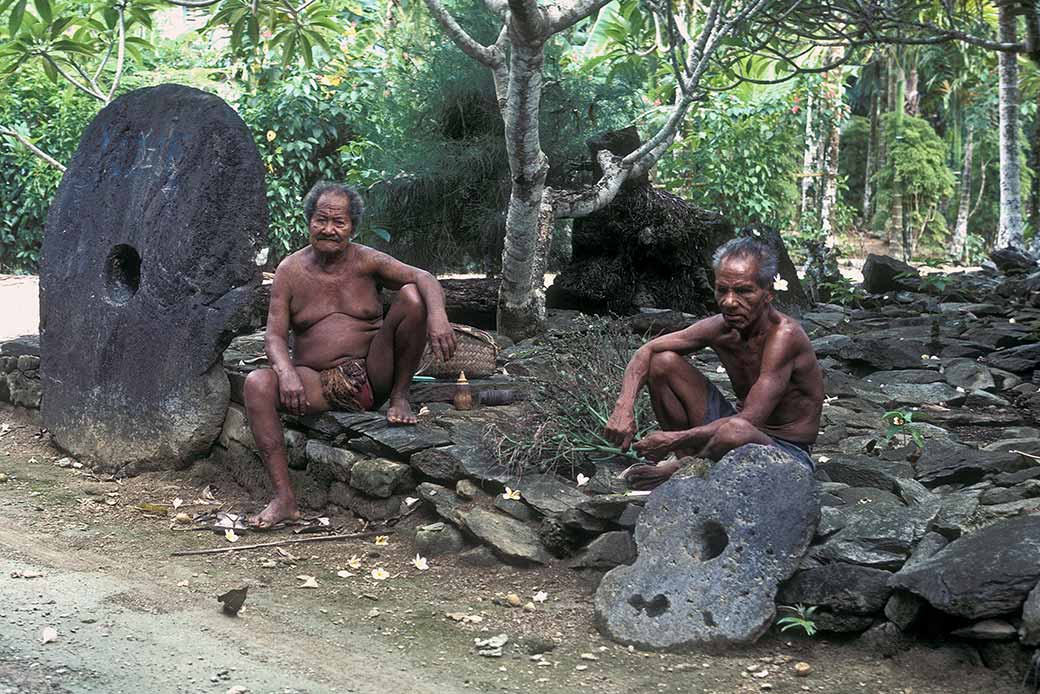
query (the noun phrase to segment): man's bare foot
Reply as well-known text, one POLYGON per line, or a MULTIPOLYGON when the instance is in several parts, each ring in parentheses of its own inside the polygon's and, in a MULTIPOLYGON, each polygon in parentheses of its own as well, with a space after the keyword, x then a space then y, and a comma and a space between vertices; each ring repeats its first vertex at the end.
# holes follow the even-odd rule
POLYGON ((301 516, 294 499, 284 499, 276 496, 260 513, 247 518, 247 523, 252 527, 259 530, 269 529, 286 520, 293 521, 298 520, 301 516))
POLYGON ((390 425, 398 426, 401 425, 413 425, 417 423, 417 418, 411 409, 408 399, 404 397, 391 397, 387 412, 387 420, 390 425))

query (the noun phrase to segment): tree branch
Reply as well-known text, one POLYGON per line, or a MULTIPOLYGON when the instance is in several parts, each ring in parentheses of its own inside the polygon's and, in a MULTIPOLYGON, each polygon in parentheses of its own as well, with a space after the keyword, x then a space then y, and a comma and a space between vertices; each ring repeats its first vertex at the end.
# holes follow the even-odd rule
POLYGON ((125 62, 125 3, 118 5, 118 38, 117 61, 111 85, 104 103, 107 104, 111 101, 121 80, 125 62))
POLYGON ((512 19, 512 24, 524 39, 533 44, 540 44, 550 35, 547 29, 546 13, 539 7, 536 0, 507 0, 512 19))
POLYGON ((188 8, 200 8, 215 5, 222 0, 165 0, 166 3, 188 8))
POLYGON ((15 131, 4 126, 0 126, 0 135, 14 138, 29 150, 33 154, 44 161, 51 166, 56 168, 64 174, 67 168, 51 156, 39 148, 29 140, 15 131))
POLYGON ((596 184, 581 191, 555 191, 556 209, 556 219, 571 218, 586 216, 607 205, 616 195, 625 181, 629 178, 630 170, 622 165, 622 158, 605 149, 599 151, 596 156, 604 174, 596 184))
POLYGON ((95 91, 89 87, 80 83, 60 66, 49 54, 42 52, 38 54, 45 60, 65 79, 76 88, 88 95, 105 103, 105 96, 99 91, 95 91))
POLYGON ((508 6, 506 0, 484 0, 484 3, 487 9, 500 18, 504 18, 508 10, 508 6))
POLYGON ((439 0, 424 0, 430 12, 448 35, 464 53, 487 67, 494 69, 503 62, 500 54, 488 47, 481 44, 475 40, 463 29, 449 12, 444 7, 439 0))
POLYGON ((562 0, 547 7, 544 14, 547 22, 546 36, 551 35, 565 30, 608 4, 614 0, 562 0))

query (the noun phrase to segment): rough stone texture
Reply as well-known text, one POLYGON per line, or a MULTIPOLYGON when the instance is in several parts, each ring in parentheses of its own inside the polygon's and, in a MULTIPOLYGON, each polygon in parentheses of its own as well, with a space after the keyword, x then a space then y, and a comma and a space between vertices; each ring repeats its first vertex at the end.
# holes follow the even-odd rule
POLYGON ((945 362, 943 376, 947 383, 953 386, 963 388, 968 391, 977 390, 987 390, 995 387, 996 383, 990 370, 975 360, 964 358, 956 358, 945 362))
POLYGON ((945 495, 941 497, 939 512, 930 525, 930 529, 940 533, 951 540, 959 537, 964 534, 971 524, 971 520, 979 506, 979 492, 966 490, 945 495))
POLYGON ((227 448, 231 440, 249 448, 256 450, 257 446, 248 423, 244 407, 233 403, 228 408, 221 432, 218 438, 219 444, 227 448))
POLYGON ((102 471, 132 472, 181 466, 208 450, 220 432, 229 400, 229 386, 220 357, 235 331, 245 326, 253 292, 261 279, 255 260, 267 223, 264 171, 251 134, 236 113, 216 96, 174 84, 131 91, 104 108, 86 129, 50 208, 43 242, 40 269, 43 420, 59 446, 102 471))
POLYGON ((970 619, 979 619, 1013 613, 1020 609, 1027 596, 1040 579, 1040 516, 1026 516, 1000 522, 954 541, 932 557, 909 569, 905 569, 894 575, 890 584, 893 588, 901 588, 921 596, 934 607, 944 612, 970 619))
POLYGON ((499 495, 495 499, 493 503, 494 507, 512 517, 523 522, 530 522, 536 520, 538 515, 534 510, 522 501, 513 499, 506 499, 499 495))
POLYGON ((1021 624, 1019 630, 1020 642, 1026 646, 1035 646, 1040 645, 1040 583, 1029 592, 1023 607, 1021 624))
POLYGON ((891 594, 888 582, 892 574, 887 571, 841 563, 835 563, 798 572, 782 586, 778 595, 778 601, 785 604, 802 604, 822 606, 836 612, 870 615, 880 611, 891 594))
POLYGON ((554 474, 528 475, 522 479, 522 496, 526 503, 544 515, 559 515, 576 508, 590 498, 572 484, 564 481, 561 477, 554 474))
POLYGON ((387 498, 396 492, 408 491, 414 487, 414 480, 411 474, 411 468, 407 465, 389 460, 377 458, 359 461, 353 465, 350 471, 350 485, 356 489, 370 496, 380 498, 387 498))
POLYGON ((614 569, 605 576, 595 596, 596 618, 601 629, 614 640, 652 649, 674 649, 723 646, 754 641, 768 629, 774 618, 776 587, 794 572, 812 537, 819 516, 815 483, 808 470, 778 449, 748 444, 726 455, 705 477, 672 478, 650 496, 636 529, 637 563, 614 569))
POLYGON ((571 564, 572 568, 608 569, 621 565, 629 565, 637 558, 637 549, 631 533, 624 531, 610 531, 597 536, 571 564))
POLYGON ((956 630, 952 632, 953 636, 977 640, 1010 640, 1015 638, 1016 630, 1011 624, 1003 620, 991 619, 986 619, 956 630))
POLYGON ((919 274, 917 270, 911 266, 894 258, 870 253, 863 264, 863 287, 867 292, 874 293, 892 292, 909 289, 916 289, 919 283, 907 280, 918 278, 919 274), (899 275, 908 275, 911 277, 896 277, 899 275))
POLYGON ((1019 374, 1029 375, 1040 363, 1040 343, 1002 349, 992 353, 986 358, 986 363, 993 367, 1019 374))
POLYGON ((398 495, 387 498, 372 498, 356 490, 347 484, 340 482, 335 482, 329 487, 328 498, 330 502, 352 511, 359 516, 369 521, 384 521, 399 517, 401 513, 401 509, 405 496, 398 495))
POLYGON ((415 454, 410 458, 409 462, 420 474, 441 482, 455 482, 464 477, 465 473, 460 462, 460 446, 445 446, 426 449, 415 454))
POLYGON ((545 564, 551 562, 551 557, 542 546, 537 532, 516 519, 480 508, 474 508, 461 514, 464 526, 480 540, 489 546, 500 556, 506 559, 515 561, 545 564))
POLYGON ((345 483, 349 483, 352 468, 360 458, 356 454, 345 449, 333 447, 316 440, 308 440, 305 446, 305 456, 308 461, 308 471, 317 478, 329 481, 334 480, 345 483))
POLYGON ((880 370, 909 369, 921 366, 922 362, 920 356, 922 352, 919 344, 910 341, 886 340, 876 340, 864 337, 853 338, 845 335, 830 335, 812 340, 813 347, 818 357, 833 357, 854 365, 864 364, 880 370))
POLYGON ((417 552, 423 556, 437 556, 460 552, 465 546, 465 541, 460 531, 454 527, 445 523, 439 522, 427 525, 419 526, 416 530, 415 543, 417 552))
POLYGON ((898 461, 887 461, 864 455, 849 455, 834 459, 818 467, 824 471, 832 482, 841 482, 851 486, 870 487, 892 492, 897 491, 897 479, 913 477, 913 468, 909 463, 898 461))
POLYGON ((965 400, 966 395, 955 390, 955 388, 945 383, 937 383, 915 384, 911 383, 901 384, 896 383, 886 385, 882 391, 891 403, 909 405, 936 404, 965 400))
POLYGON ((969 484, 979 481, 988 474, 1018 471, 1028 466, 1017 454, 983 451, 968 446, 948 444, 940 442, 929 442, 916 464, 916 479, 927 486, 951 483, 969 484))
POLYGON ((845 516, 843 527, 823 543, 812 548, 811 556, 823 562, 844 562, 882 569, 898 569, 910 554, 915 543, 922 538, 928 526, 939 510, 939 503, 929 503, 904 508, 881 504, 869 504, 861 506, 839 507, 838 512, 845 516))
POLYGON ((903 591, 894 591, 886 603, 884 609, 885 616, 901 630, 905 631, 911 627, 917 620, 926 603, 923 599, 911 593, 903 591))

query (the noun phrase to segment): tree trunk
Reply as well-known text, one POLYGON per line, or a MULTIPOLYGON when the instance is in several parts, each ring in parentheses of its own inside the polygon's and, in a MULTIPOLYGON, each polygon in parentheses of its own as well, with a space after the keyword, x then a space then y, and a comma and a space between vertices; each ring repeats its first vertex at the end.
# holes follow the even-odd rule
POLYGON ((906 73, 905 90, 905 112, 910 115, 917 117, 919 114, 919 103, 920 97, 918 89, 919 80, 916 63, 911 63, 909 69, 906 73))
POLYGON ((965 261, 965 256, 968 228, 968 220, 971 204, 973 150, 974 146, 972 129, 968 129, 964 150, 963 164, 961 171, 960 192, 957 217, 951 242, 950 255, 953 260, 959 263, 965 261))
MULTIPOLYGON (((998 234, 993 248, 1001 249, 1011 246, 1024 247, 1018 131, 1019 125, 1018 77, 1017 54, 1005 52, 998 53, 999 79, 1000 216, 998 234)), ((1016 20, 1011 3, 1000 3, 998 7, 998 20, 999 38, 1001 42, 1016 42, 1016 20)))
POLYGON ((801 187, 801 196, 799 212, 799 220, 806 220, 809 216, 810 204, 814 209, 810 192, 813 186, 813 180, 814 174, 813 165, 816 159, 816 149, 818 142, 814 134, 813 124, 814 104, 814 93, 809 92, 806 99, 805 114, 806 123, 805 128, 805 148, 803 154, 803 161, 801 187))
MULTIPOLYGON (((886 229, 890 255, 904 261, 908 260, 907 253, 908 249, 906 223, 904 217, 904 206, 902 192, 899 182, 895 182, 893 188, 891 199, 890 217, 886 229)), ((892 99, 895 115, 895 138, 900 136, 905 100, 905 80, 902 67, 898 58, 893 58, 890 68, 889 79, 894 85, 895 94, 892 99)))
POLYGON ((546 319, 543 279, 537 272, 544 272, 544 257, 548 250, 539 247, 543 242, 543 227, 546 214, 551 215, 551 200, 544 199, 545 186, 548 164, 540 146, 539 109, 542 85, 543 45, 528 46, 521 40, 514 40, 510 56, 507 104, 503 114, 506 146, 510 164, 512 183, 506 221, 506 233, 502 264, 502 280, 498 309, 498 330, 516 340, 524 339, 540 331, 546 319))
MULTIPOLYGON (((830 107, 831 117, 828 130, 826 132, 824 177, 822 189, 820 212, 820 227, 827 246, 835 246, 833 223, 833 218, 837 200, 838 163, 843 115, 842 90, 843 82, 841 68, 835 68, 826 75, 824 83, 827 88, 825 95, 830 107)), ((830 59, 839 60, 844 53, 843 47, 835 47, 830 52, 830 59)))
POLYGON ((871 98, 870 127, 868 142, 861 213, 865 225, 869 225, 869 221, 873 214, 873 178, 877 171, 880 158, 879 142, 880 95, 876 89, 871 98))

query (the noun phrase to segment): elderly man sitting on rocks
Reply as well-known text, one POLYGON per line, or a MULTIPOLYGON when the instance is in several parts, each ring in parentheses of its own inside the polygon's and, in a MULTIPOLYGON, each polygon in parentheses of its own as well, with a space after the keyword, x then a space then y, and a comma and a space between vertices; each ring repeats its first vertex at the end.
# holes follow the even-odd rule
POLYGON ((323 182, 312 187, 303 204, 311 244, 280 262, 273 283, 264 345, 272 368, 253 371, 246 380, 244 392, 249 423, 275 489, 275 498, 250 522, 260 529, 300 516, 289 478, 279 409, 294 415, 315 414, 331 409, 356 411, 373 410, 388 400, 387 419, 392 426, 417 422, 408 402, 409 386, 428 340, 435 358, 450 359, 456 346, 453 330, 446 316, 442 288, 430 273, 403 263, 379 251, 351 242, 364 213, 360 194, 345 185, 323 182), (385 318, 379 286, 400 290, 385 318), (294 338, 293 355, 289 354, 288 337, 291 328, 294 338))
MULTIPOLYGON (((670 453, 717 459, 739 446, 752 443, 779 447, 812 469, 811 447, 818 435, 824 393, 822 373, 809 339, 797 321, 775 309, 771 304, 774 298, 773 281, 778 265, 775 253, 766 245, 752 238, 742 237, 726 242, 714 255, 715 297, 722 313, 699 321, 685 329, 657 337, 640 348, 627 366, 618 400, 606 427, 605 437, 626 451, 632 445, 636 430, 633 405, 642 386, 647 384, 656 416, 663 429, 635 442, 634 448, 639 454, 658 461, 670 453), (683 356, 705 347, 714 349, 729 377, 738 400, 735 406, 683 356)), ((678 462, 670 460, 653 465, 640 465, 628 470, 627 479, 635 489, 655 488, 677 471, 678 462)))

